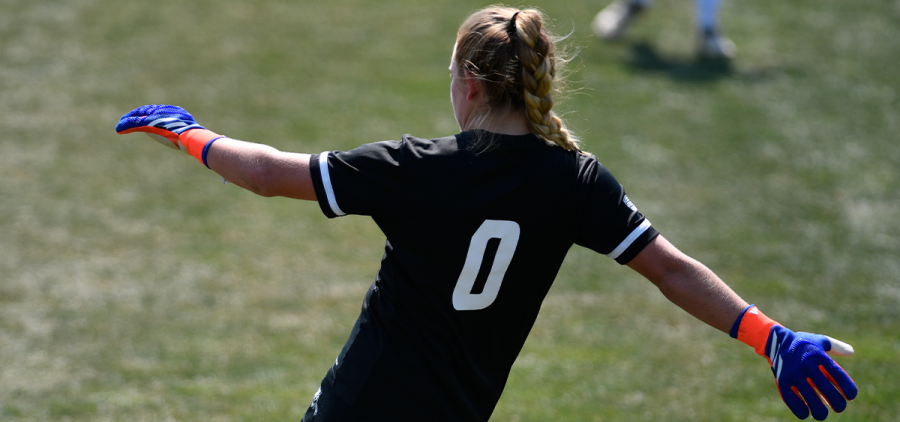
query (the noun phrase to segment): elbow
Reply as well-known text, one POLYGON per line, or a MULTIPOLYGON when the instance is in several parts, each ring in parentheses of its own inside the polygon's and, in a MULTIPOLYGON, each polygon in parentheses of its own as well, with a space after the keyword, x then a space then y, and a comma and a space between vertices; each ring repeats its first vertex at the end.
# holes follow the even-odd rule
POLYGON ((701 267, 699 263, 683 255, 680 259, 670 261, 666 267, 651 280, 664 296, 671 298, 673 294, 685 288, 690 281, 699 277, 702 272, 701 267))
POLYGON ((676 284, 674 277, 666 277, 659 280, 654 281, 655 285, 658 289, 665 297, 670 299, 673 297, 673 293, 678 290, 676 284))
POLYGON ((277 192, 272 188, 271 177, 266 173, 265 169, 261 169, 260 171, 249 174, 248 177, 246 189, 247 189, 256 194, 263 197, 273 197, 278 196, 277 192))
POLYGON ((255 164, 247 169, 244 176, 243 185, 244 188, 260 196, 267 197, 272 197, 279 196, 276 186, 276 179, 270 165, 270 161, 267 157, 258 160, 255 164))
POLYGON ((271 191, 262 189, 255 189, 251 191, 260 196, 268 198, 274 197, 279 195, 271 191))

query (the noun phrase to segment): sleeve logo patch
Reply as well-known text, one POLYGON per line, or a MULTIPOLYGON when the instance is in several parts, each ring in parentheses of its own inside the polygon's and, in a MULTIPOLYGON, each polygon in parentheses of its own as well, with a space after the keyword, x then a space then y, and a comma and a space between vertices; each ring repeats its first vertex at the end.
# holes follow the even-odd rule
POLYGON ((625 195, 623 199, 624 204, 629 208, 634 211, 637 212, 638 210, 635 205, 631 202, 627 195, 625 195))

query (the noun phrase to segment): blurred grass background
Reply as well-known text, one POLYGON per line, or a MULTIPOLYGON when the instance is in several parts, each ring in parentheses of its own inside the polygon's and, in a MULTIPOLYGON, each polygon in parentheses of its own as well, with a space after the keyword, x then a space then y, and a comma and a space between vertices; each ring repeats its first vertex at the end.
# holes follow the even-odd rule
MULTIPOLYGON (((347 336, 382 253, 383 237, 371 220, 355 217, 327 221, 314 203, 258 197, 229 185, 195 162, 138 135, 118 137, 112 128, 122 114, 145 103, 183 105, 204 125, 220 133, 301 153, 346 148, 411 133, 427 138, 456 133, 449 101, 447 67, 457 25, 473 10, 487 4, 468 0, 195 1, 117 2, 110 0, 0 0, 0 421, 201 421, 298 420, 347 336)), ((529 2, 547 11, 578 55, 570 67, 574 94, 561 106, 589 149, 610 168, 655 226, 684 251, 707 264, 744 297, 790 328, 826 333, 856 346, 856 356, 838 359, 860 386, 860 396, 837 421, 900 421, 900 260, 900 144, 900 1, 726 1, 721 14, 724 28, 741 50, 730 69, 695 63, 692 1, 657 2, 622 42, 602 43, 590 35, 590 21, 605 1, 529 2)), ((765 361, 743 345, 687 316, 632 271, 577 247, 571 253, 518 360, 492 421, 684 420, 689 421, 796 420, 780 400, 765 361)))

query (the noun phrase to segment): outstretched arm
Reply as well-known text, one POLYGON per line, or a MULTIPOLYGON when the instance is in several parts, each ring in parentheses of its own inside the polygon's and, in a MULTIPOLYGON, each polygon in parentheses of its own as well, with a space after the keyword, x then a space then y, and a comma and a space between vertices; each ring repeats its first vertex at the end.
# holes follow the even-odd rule
POLYGON ((230 182, 263 196, 282 196, 299 199, 316 200, 309 167, 310 155, 282 152, 269 146, 230 139, 208 130, 196 122, 191 114, 181 107, 168 105, 145 105, 122 116, 115 129, 120 134, 143 132, 166 146, 186 152, 230 182))
POLYGON ((658 236, 627 265, 654 283, 668 299, 695 317, 743 342, 767 359, 775 377, 777 387, 785 403, 798 418, 804 419, 811 414, 816 420, 823 420, 828 416, 827 403, 836 412, 841 412, 846 408, 848 400, 853 400, 858 394, 857 386, 842 368, 827 355, 845 356, 854 354, 850 345, 823 335, 792 331, 766 316, 753 305, 749 305, 704 265, 682 253, 662 236, 658 236))
POLYGON ((207 164, 210 168, 230 182, 260 195, 268 197, 277 196, 308 200, 317 200, 311 177, 309 165, 310 154, 306 154, 283 152, 269 146, 227 138, 217 139, 207 152, 207 164))

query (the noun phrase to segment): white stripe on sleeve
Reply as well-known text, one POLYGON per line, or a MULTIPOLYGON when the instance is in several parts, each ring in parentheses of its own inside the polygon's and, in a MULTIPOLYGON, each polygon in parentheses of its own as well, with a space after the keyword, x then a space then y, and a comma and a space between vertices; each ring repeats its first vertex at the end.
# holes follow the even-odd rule
POLYGON ((337 203, 330 178, 327 159, 330 152, 324 152, 319 155, 319 167, 324 188, 329 205, 332 211, 338 216, 343 216, 348 215, 339 208, 337 203))
POLYGON ((633 242, 648 229, 651 227, 649 220, 645 219, 642 223, 627 236, 625 240, 618 245, 611 253, 607 254, 607 256, 613 259, 617 259, 622 253, 624 253, 633 242))

